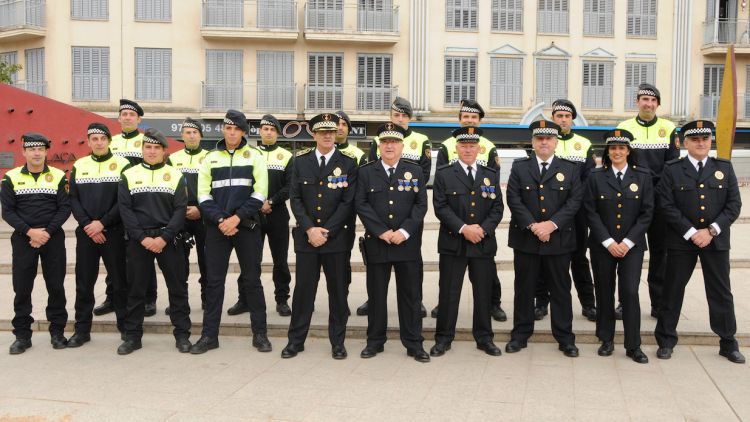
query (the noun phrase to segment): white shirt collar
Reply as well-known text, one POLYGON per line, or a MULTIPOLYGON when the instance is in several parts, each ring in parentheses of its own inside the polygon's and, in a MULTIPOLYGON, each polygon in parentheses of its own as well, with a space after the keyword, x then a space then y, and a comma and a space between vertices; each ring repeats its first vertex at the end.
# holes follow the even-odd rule
POLYGON ((707 158, 709 157, 706 157, 702 160, 698 160, 694 158, 689 154, 687 156, 689 160, 695 169, 698 170, 698 165, 699 161, 703 163, 703 164, 704 169, 707 163, 707 158))
POLYGON ((622 173, 623 177, 628 169, 628 164, 626 163, 624 168, 620 170, 618 170, 613 166, 611 166, 611 168, 615 176, 617 176, 617 173, 620 172, 622 173))
MULTIPOLYGON (((548 158, 546 162, 547 162, 547 169, 549 169, 555 156, 554 154, 548 158)), ((542 162, 545 162, 539 158, 539 157, 535 155, 536 161, 537 159, 537 164, 540 171, 541 171, 542 167, 542 162)))
MULTIPOLYGON (((336 150, 335 146, 329 153, 325 154, 325 158, 326 166, 330 161, 332 156, 336 150)), ((320 163, 320 157, 323 156, 317 148, 316 147, 315 152, 315 153, 318 163, 320 163)))
POLYGON ((399 163, 399 161, 397 161, 395 165, 391 166, 387 164, 382 160, 381 159, 381 163, 386 172, 387 175, 389 175, 389 170, 391 167, 394 168, 394 173, 395 175, 395 170, 397 167, 399 163))
POLYGON ((463 169, 466 174, 468 175, 468 169, 469 165, 471 165, 473 175, 476 175, 477 167, 477 162, 472 163, 472 164, 467 164, 462 161, 459 158, 458 162, 463 169))

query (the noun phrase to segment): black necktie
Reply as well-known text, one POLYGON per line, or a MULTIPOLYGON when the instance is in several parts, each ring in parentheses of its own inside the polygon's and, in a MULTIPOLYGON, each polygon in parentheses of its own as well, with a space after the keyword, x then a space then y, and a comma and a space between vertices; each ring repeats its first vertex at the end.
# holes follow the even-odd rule
POLYGON ((621 187, 622 185, 622 177, 623 175, 621 171, 618 171, 617 174, 617 178, 620 185, 621 187))
POLYGON ((545 176, 547 171, 547 167, 548 163, 546 162, 542 162, 541 165, 542 165, 541 174, 541 178, 545 178, 543 177, 545 176))
POLYGON ((699 161, 698 164, 698 177, 700 178, 702 175, 704 167, 702 161, 699 161))
POLYGON ((389 181, 393 182, 392 181, 394 176, 395 170, 395 168, 394 167, 390 167, 388 170, 389 176, 389 181))
POLYGON ((326 166, 326 161, 325 156, 321 156, 320 159, 320 166, 319 168, 321 173, 323 172, 326 166))
POLYGON ((470 181, 472 184, 473 186, 474 180, 475 182, 474 177, 472 173, 472 166, 469 166, 467 167, 468 171, 468 177, 470 181))

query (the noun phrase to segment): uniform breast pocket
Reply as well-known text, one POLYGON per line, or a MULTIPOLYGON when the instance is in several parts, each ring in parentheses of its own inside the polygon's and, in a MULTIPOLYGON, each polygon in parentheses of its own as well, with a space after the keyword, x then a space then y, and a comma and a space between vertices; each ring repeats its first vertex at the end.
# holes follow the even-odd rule
POLYGON ((726 182, 716 180, 712 180, 707 183, 711 196, 715 199, 719 199, 719 202, 724 202, 727 193, 727 189, 726 182))
POLYGON ((464 200, 468 194, 468 190, 464 189, 455 189, 451 190, 449 189, 446 193, 448 201, 455 210, 464 202, 464 200))
POLYGON ((383 192, 383 188, 381 187, 371 187, 367 189, 368 195, 368 199, 372 202, 374 202, 378 200, 381 196, 383 192))
POLYGON ((550 181, 549 187, 550 185, 550 189, 554 192, 563 192, 567 193, 571 188, 570 184, 567 180, 562 182, 556 180, 551 182, 550 181))

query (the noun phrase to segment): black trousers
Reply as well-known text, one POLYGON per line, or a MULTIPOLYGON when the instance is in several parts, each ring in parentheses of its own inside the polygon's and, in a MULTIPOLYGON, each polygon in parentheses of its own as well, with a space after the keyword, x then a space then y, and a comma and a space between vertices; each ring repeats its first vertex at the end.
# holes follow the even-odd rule
POLYGON ((552 332, 554 337, 560 345, 574 344, 575 336, 572 331, 571 279, 568 270, 571 258, 571 254, 551 255, 542 255, 525 253, 514 249, 515 290, 514 305, 514 325, 510 339, 525 343, 533 333, 535 320, 534 315, 534 294, 540 273, 544 271, 550 277, 548 287, 551 294, 551 318, 552 332))
POLYGON ((76 229, 76 262, 75 266, 76 284, 75 315, 75 332, 80 333, 90 333, 93 316, 92 312, 95 305, 94 289, 99 273, 99 263, 101 258, 107 271, 107 276, 111 281, 107 287, 111 292, 109 297, 115 310, 118 330, 123 333, 128 293, 126 258, 126 242, 124 238, 124 229, 122 225, 108 228, 104 234, 107 240, 104 244, 97 244, 90 238, 80 226, 76 229))
POLYGON ((130 239, 127 246, 128 259, 127 266, 129 287, 126 314, 124 323, 126 338, 138 340, 143 336, 144 309, 146 301, 146 291, 150 282, 150 276, 156 260, 165 279, 169 300, 171 322, 174 327, 173 334, 175 338, 189 338, 191 325, 184 261, 183 243, 168 243, 160 253, 156 254, 147 250, 136 240, 130 239))
POLYGON ((658 310, 660 306, 665 283, 666 271, 667 251, 665 239, 667 234, 667 222, 662 214, 655 212, 647 233, 647 237, 649 253, 649 260, 647 277, 651 307, 658 310))
POLYGON ((454 338, 462 287, 467 267, 469 271, 469 279, 472 285, 473 295, 473 315, 472 332, 475 340, 478 344, 493 340, 494 335, 491 323, 490 311, 491 303, 492 278, 496 271, 494 259, 489 257, 473 258, 440 254, 439 259, 439 287, 438 314, 436 325, 435 342, 440 343, 451 343, 454 338))
POLYGON ((40 257, 42 266, 43 276, 48 294, 46 310, 46 317, 50 323, 49 330, 51 335, 63 334, 68 317, 64 287, 64 281, 66 270, 65 234, 61 229, 51 235, 47 243, 39 248, 33 248, 29 243, 29 237, 14 231, 11 237, 12 255, 12 282, 15 295, 14 300, 14 309, 15 315, 12 321, 13 333, 18 339, 30 339, 32 334, 31 324, 35 321, 31 315, 32 309, 32 302, 31 297, 40 257))
POLYGON ((598 304, 596 327, 596 334, 600 341, 613 341, 615 333, 615 289, 617 289, 623 308, 624 345, 627 350, 639 348, 641 344, 640 329, 640 306, 638 293, 644 255, 644 251, 637 247, 633 248, 622 258, 615 258, 603 247, 597 246, 591 248, 592 267, 596 286, 596 300, 598 304))
POLYGON ((675 347, 678 341, 677 328, 684 297, 685 288, 694 270, 698 257, 700 257, 709 312, 710 328, 720 337, 720 349, 728 352, 738 350, 738 345, 735 339, 736 327, 733 298, 731 291, 729 272, 730 274, 729 251, 704 250, 696 251, 675 250, 669 249, 667 256, 667 268, 669 276, 666 280, 661 308, 655 332, 656 339, 660 347, 675 347))
POLYGON ((347 274, 347 258, 351 252, 329 253, 313 253, 297 252, 296 259, 295 286, 292 301, 292 312, 288 335, 289 344, 295 346, 303 345, 308 334, 311 319, 320 276, 321 267, 325 275, 328 295, 329 311, 329 319, 328 323, 329 339, 332 346, 343 345, 345 341, 348 305, 347 299, 348 293, 348 285, 350 274, 347 274))
POLYGON ((402 261, 404 262, 375 263, 368 263, 366 276, 368 300, 368 314, 367 345, 375 347, 382 346, 387 340, 387 300, 389 283, 392 269, 394 269, 396 278, 398 316, 401 342, 406 349, 414 351, 423 349, 422 323, 421 312, 422 292, 420 272, 422 267, 420 261, 402 261))
MULTIPOLYGON (((287 209, 278 209, 262 218, 261 231, 261 246, 268 239, 273 264, 272 277, 274 285, 274 294, 276 303, 282 303, 288 301, 290 294, 290 289, 291 275, 288 264, 289 236, 289 225, 290 217, 287 209)), ((242 273, 238 279, 238 302, 246 303, 246 296, 241 279, 242 273)))
MULTIPOLYGON (((203 301, 204 290, 204 286, 206 278, 205 248, 206 228, 202 220, 203 219, 193 220, 189 220, 185 220, 184 230, 192 235, 194 239, 200 275, 198 282, 201 286, 201 295, 203 301)), ((184 251, 186 270, 186 280, 190 275, 189 264, 190 248, 186 247, 185 246, 184 251)))
MULTIPOLYGON (((155 303, 157 298, 157 284, 155 268, 152 264, 149 269, 149 273, 150 281, 147 288, 145 295, 145 299, 146 303, 155 303)), ((105 279, 106 288, 105 292, 106 296, 106 300, 112 302, 115 288, 113 283, 114 283, 112 276, 108 273, 105 279)))
POLYGON ((234 248, 240 267, 241 275, 240 279, 242 288, 245 294, 245 300, 250 310, 251 329, 253 334, 267 333, 266 308, 265 298, 260 278, 262 249, 261 236, 259 228, 238 227, 239 232, 232 236, 225 236, 214 224, 206 224, 206 243, 205 247, 207 271, 207 277, 204 287, 206 300, 203 318, 203 336, 214 338, 218 336, 225 292, 225 285, 230 255, 234 248))

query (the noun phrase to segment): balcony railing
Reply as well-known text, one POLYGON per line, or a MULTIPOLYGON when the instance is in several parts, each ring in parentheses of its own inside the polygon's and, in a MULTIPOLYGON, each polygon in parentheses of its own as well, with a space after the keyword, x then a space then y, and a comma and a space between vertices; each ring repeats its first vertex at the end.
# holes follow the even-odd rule
POLYGON ((712 21, 704 22, 704 45, 717 44, 742 44, 746 45, 750 44, 749 35, 749 26, 747 20, 725 19, 718 19, 712 21))
POLYGON ((202 7, 202 19, 201 24, 202 28, 227 28, 250 29, 270 29, 294 31, 298 30, 297 19, 297 5, 296 1, 280 0, 269 0, 231 1, 218 2, 203 0, 202 7))
POLYGON ((369 33, 399 33, 399 11, 397 6, 386 10, 375 10, 371 8, 347 4, 342 8, 318 7, 305 3, 305 30, 332 32, 369 33))
POLYGON ((23 27, 34 27, 43 28, 45 25, 45 0, 12 0, 8 1, 0 2, 0 31, 13 29, 23 27))
POLYGON ((39 95, 46 96, 47 94, 47 81, 38 82, 22 81, 18 81, 14 83, 13 82, 13 86, 39 95))
MULTIPOLYGON (((700 117, 706 119, 716 119, 718 112, 720 95, 702 95, 700 98, 700 117)), ((737 95, 737 107, 736 114, 738 119, 750 119, 750 95, 737 95)))
POLYGON ((347 85, 335 87, 327 86, 317 86, 307 84, 305 87, 305 110, 310 111, 327 111, 343 109, 346 110, 355 110, 360 113, 377 112, 381 112, 389 110, 392 102, 398 93, 398 87, 388 87, 378 88, 360 87, 352 85, 347 85))
POLYGON ((230 108, 241 109, 254 109, 265 112, 286 112, 293 113, 297 112, 297 88, 296 84, 275 85, 269 84, 245 83, 223 84, 202 82, 202 109, 207 110, 214 110, 223 111, 230 108))

